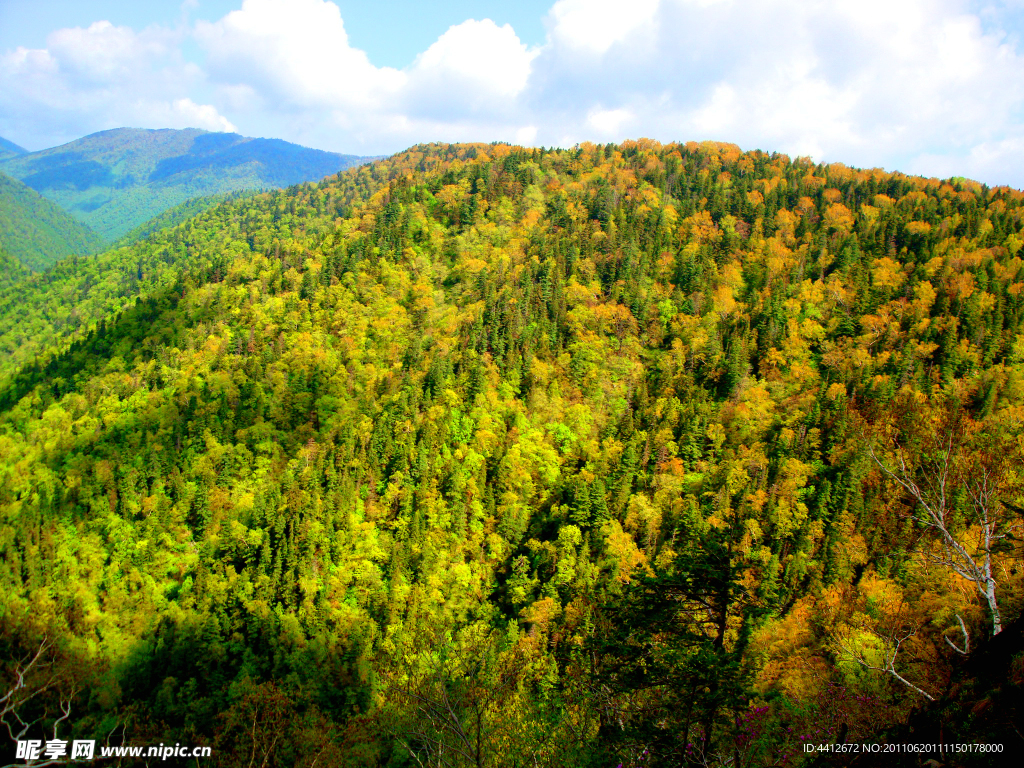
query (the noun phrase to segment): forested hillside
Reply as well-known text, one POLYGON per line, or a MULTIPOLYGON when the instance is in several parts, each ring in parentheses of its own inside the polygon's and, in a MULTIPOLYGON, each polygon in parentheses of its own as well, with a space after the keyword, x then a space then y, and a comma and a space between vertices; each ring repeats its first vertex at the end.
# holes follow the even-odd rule
MULTIPOLYGON (((51 268, 10 285, 0 305, 0 400, 18 395, 19 387, 8 387, 11 378, 21 370, 19 381, 23 384, 34 379, 39 360, 51 358, 75 338, 79 338, 99 321, 121 312, 139 297, 150 295, 173 284, 190 262, 179 249, 167 245, 180 235, 166 232, 147 233, 147 224, 122 240, 127 244, 135 234, 139 241, 131 247, 125 245, 89 258, 71 258, 58 263, 51 268)), ((217 207, 216 198, 201 198, 170 210, 150 223, 155 227, 189 209, 198 210, 189 226, 215 232, 222 224, 222 211, 203 209, 217 207)))
POLYGON ((191 198, 180 204, 166 210, 127 233, 110 246, 112 249, 131 245, 138 241, 143 239, 162 229, 175 226, 189 219, 194 218, 207 209, 216 205, 221 202, 235 198, 248 197, 257 194, 257 190, 239 190, 234 192, 195 198, 191 198))
POLYGON ((13 285, 23 280, 28 277, 28 271, 19 261, 0 249, 0 296, 5 296, 8 289, 13 285))
POLYGON ((124 128, 95 133, 61 146, 0 159, 0 170, 19 179, 85 223, 109 245, 160 214, 191 199, 244 190, 284 187, 306 181, 314 181, 363 162, 364 158, 312 149, 276 139, 249 138, 235 134, 211 133, 197 129, 173 130, 151 130, 124 128))
POLYGON ((0 246, 30 270, 39 271, 68 256, 90 254, 101 248, 101 241, 89 228, 77 221, 58 206, 15 179, 0 173, 0 246))
MULTIPOLYGON (((662 145, 646 140, 557 151, 492 145, 427 145, 314 184, 221 203, 192 220, 94 260, 70 260, 6 293, 32 320, 21 327, 5 306, 0 330, 11 365, 0 393, 0 640, 11 659, 43 649, 31 674, 54 682, 20 710, 48 725, 67 707, 75 737, 212 745, 214 765, 553 766, 800 765, 805 745, 898 732, 918 710, 964 689, 961 658, 1020 631, 1024 376, 1022 192, 827 165, 719 144, 662 145)), ((971 742, 977 710, 943 723, 944 740, 971 742)), ((1020 651, 1007 652, 1006 690, 1021 690, 1020 651)), ((987 734, 1011 748, 1012 726, 993 716, 987 734)), ((993 764, 999 755, 963 755, 961 764, 993 764)))

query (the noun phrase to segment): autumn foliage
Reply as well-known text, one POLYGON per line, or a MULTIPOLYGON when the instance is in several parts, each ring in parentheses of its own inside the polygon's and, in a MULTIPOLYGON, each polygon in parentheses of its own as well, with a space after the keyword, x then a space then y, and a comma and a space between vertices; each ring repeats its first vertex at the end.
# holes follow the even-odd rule
POLYGON ((714 143, 665 145, 643 140, 557 151, 493 145, 425 145, 319 183, 222 204, 184 224, 93 260, 74 260, 3 287, 0 381, 0 613, 10 622, 44 602, 68 635, 116 673, 117 689, 74 705, 139 733, 159 722, 163 738, 215 744, 214 762, 277 765, 797 765, 805 742, 870 738, 949 690, 965 639, 976 648, 992 634, 990 602, 949 560, 947 545, 906 483, 929 489, 948 466, 947 531, 980 564, 987 556, 1004 627, 1021 615, 1021 421, 1024 416, 1024 197, 1019 191, 826 165, 714 143), (972 484, 984 470, 992 478, 986 503, 998 526, 986 553, 972 484))

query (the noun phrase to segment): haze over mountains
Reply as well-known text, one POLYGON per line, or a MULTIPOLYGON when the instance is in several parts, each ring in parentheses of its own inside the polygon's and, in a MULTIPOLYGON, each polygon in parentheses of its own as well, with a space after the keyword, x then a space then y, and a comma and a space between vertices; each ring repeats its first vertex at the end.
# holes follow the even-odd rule
POLYGON ((28 153, 28 151, 16 144, 0 137, 0 159, 28 153))
POLYGON ((0 171, 23 182, 88 226, 103 243, 111 243, 152 218, 191 199, 238 191, 285 187, 300 182, 317 180, 362 162, 363 158, 311 149, 277 139, 250 138, 234 134, 212 133, 198 129, 156 130, 121 128, 93 134, 61 146, 30 153, 5 139, 0 144, 0 171))

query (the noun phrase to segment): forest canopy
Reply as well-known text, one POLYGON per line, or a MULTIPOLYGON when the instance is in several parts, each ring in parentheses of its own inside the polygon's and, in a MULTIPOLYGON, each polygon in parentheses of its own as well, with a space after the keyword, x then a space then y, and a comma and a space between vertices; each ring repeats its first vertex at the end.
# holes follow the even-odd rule
MULTIPOLYGON (((871 739, 906 725, 922 707, 968 693, 962 659, 1020 631, 1024 372, 1024 194, 1015 190, 829 165, 717 143, 662 144, 641 140, 554 150, 492 145, 423 145, 321 182, 224 202, 131 246, 1 283, 0 349, 0 615, 8 659, 49 642, 56 686, 25 705, 49 727, 70 701, 76 737, 211 744, 215 764, 314 765, 798 765, 806 742, 871 739)), ((1015 715, 1011 705, 961 709, 944 724, 949 741, 1001 741, 1015 715)), ((988 700, 1018 701, 1024 674, 1019 654, 988 700)))

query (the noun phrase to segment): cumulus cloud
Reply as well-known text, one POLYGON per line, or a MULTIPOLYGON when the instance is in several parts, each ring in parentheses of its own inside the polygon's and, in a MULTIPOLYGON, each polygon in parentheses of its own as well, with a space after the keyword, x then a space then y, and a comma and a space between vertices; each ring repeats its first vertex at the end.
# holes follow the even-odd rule
POLYGON ((499 27, 490 19, 470 20, 452 27, 413 62, 404 91, 407 103, 423 102, 416 97, 441 98, 456 108, 482 106, 492 109, 499 109, 517 97, 526 87, 536 51, 530 51, 519 39, 509 24, 499 27))
POLYGON ((365 52, 351 46, 338 6, 325 0, 245 0, 242 7, 214 23, 199 22, 194 35, 207 54, 207 72, 223 101, 268 123, 288 126, 292 139, 341 149, 341 134, 371 152, 428 139, 460 140, 521 135, 522 121, 510 120, 518 95, 526 88, 535 51, 528 50, 508 24, 500 27, 490 20, 468 20, 450 28, 404 70, 373 66, 365 52))
MULTIPOLYGON (((641 133, 661 139, 720 139, 754 147, 853 163, 938 171, 947 165, 931 161, 943 157, 988 156, 985 145, 1002 160, 986 161, 988 169, 1002 168, 1002 179, 1024 184, 1024 164, 1003 139, 1023 135, 1020 118, 1024 107, 1024 60, 1004 36, 987 28, 966 3, 950 0, 767 0, 754 3, 734 0, 660 0, 641 7, 643 23, 614 37, 596 35, 584 67, 576 66, 568 40, 579 47, 596 25, 582 0, 560 0, 549 14, 550 41, 535 62, 533 102, 540 108, 560 112, 563 124, 549 128, 550 137, 564 134, 573 114, 578 115, 578 128, 569 133, 580 140, 600 132, 620 138, 641 133), (635 116, 614 128, 593 117, 620 110, 635 116)), ((628 19, 635 0, 602 0, 605 19, 628 19)))
POLYGON ((8 86, 0 96, 0 134, 34 147, 68 140, 89 132, 122 125, 146 127, 198 127, 214 130, 234 130, 237 122, 247 134, 274 136, 330 149, 373 153, 391 151, 421 140, 532 140, 538 131, 518 101, 528 83, 535 51, 521 42, 511 26, 471 19, 450 28, 403 70, 373 65, 364 51, 351 46, 338 5, 324 0, 245 0, 240 8, 215 21, 200 21, 190 28, 152 28, 138 32, 102 21, 88 27, 55 30, 42 50, 17 49, 0 55, 0 85, 8 86), (190 39, 204 55, 201 66, 185 61, 179 49, 190 39))
POLYGON ((117 127, 198 127, 213 130, 234 130, 234 125, 212 105, 194 102, 192 93, 205 77, 199 68, 184 61, 177 50, 182 38, 181 34, 157 27, 138 32, 100 20, 86 28, 58 29, 49 35, 46 49, 17 48, 0 54, 0 134, 33 149, 62 143, 95 131, 117 127))
POLYGON ((621 109, 607 109, 595 108, 587 115, 587 125, 597 132, 601 138, 612 137, 622 134, 628 125, 632 124, 635 120, 634 116, 629 110, 621 109))
POLYGON ((630 40, 637 43, 637 31, 653 33, 652 22, 659 6, 658 0, 632 0, 628 3, 623 3, 618 0, 559 0, 552 8, 549 15, 552 38, 556 46, 597 55, 604 54, 614 45, 630 40))
POLYGON ((557 0, 546 15, 547 39, 539 48, 525 45, 510 26, 474 18, 453 26, 403 68, 380 67, 349 41, 341 11, 331 0, 244 0, 240 8, 215 21, 137 32, 102 22, 85 29, 57 30, 41 50, 19 49, 0 54, 0 134, 25 143, 25 133, 9 129, 21 120, 95 128, 119 124, 180 126, 185 121, 215 130, 238 124, 244 133, 275 136, 333 150, 378 154, 430 140, 507 140, 554 145, 648 136, 662 140, 714 139, 819 159, 939 175, 973 175, 985 181, 1024 186, 1024 62, 1021 55, 1020 0, 557 0), (185 63, 179 49, 189 39, 206 55, 201 65, 185 63))
POLYGON ((215 80, 236 86, 240 84, 250 87, 275 104, 297 109, 334 107, 356 109, 375 108, 401 86, 405 78, 398 70, 374 67, 364 52, 350 46, 339 9, 334 3, 323 0, 245 0, 240 10, 231 12, 215 23, 197 22, 194 35, 206 52, 208 73, 215 80))
POLYGON ((148 30, 140 34, 127 27, 116 27, 108 21, 97 21, 87 28, 67 28, 54 31, 48 36, 46 54, 53 59, 70 82, 83 87, 105 86, 113 81, 131 79, 140 67, 147 67, 148 63, 167 54, 175 43, 174 36, 158 29, 148 30))

